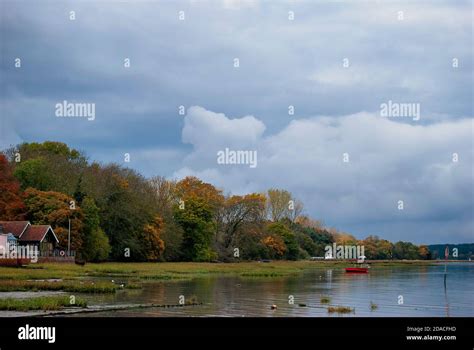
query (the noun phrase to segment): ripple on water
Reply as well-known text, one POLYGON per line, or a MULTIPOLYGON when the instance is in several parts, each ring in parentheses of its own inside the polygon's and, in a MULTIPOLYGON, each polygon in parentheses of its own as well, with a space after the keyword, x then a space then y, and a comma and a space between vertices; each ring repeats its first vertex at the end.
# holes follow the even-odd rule
POLYGON ((123 291, 113 296, 98 297, 92 295, 89 302, 106 303, 143 303, 176 304, 181 294, 188 298, 194 296, 204 305, 179 308, 161 309, 156 308, 99 313, 94 316, 181 316, 282 317, 287 316, 340 317, 337 313, 328 314, 327 306, 346 306, 354 309, 354 313, 344 314, 342 317, 365 316, 387 317, 392 316, 410 317, 433 316, 439 317, 450 316, 474 316, 474 271, 473 264, 452 264, 448 265, 447 288, 446 294, 444 288, 444 266, 425 266, 372 268, 369 274, 357 275, 346 274, 343 269, 332 269, 311 271, 295 276, 280 278, 255 278, 249 279, 226 276, 218 276, 175 282, 148 282, 142 290, 123 291), (330 304, 321 304, 321 296, 330 297, 330 304), (269 308, 274 304, 278 306, 276 310, 269 308), (294 305, 288 302, 293 295, 294 305), (376 309, 371 309, 371 303, 376 305, 376 309), (306 304, 305 308, 297 304, 306 304), (402 296, 404 303, 399 303, 402 296))

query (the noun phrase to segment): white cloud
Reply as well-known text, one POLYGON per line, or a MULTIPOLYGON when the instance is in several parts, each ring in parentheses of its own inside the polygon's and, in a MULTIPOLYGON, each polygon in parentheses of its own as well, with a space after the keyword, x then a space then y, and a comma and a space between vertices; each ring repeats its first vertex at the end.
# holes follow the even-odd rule
POLYGON ((236 119, 229 119, 222 113, 215 113, 198 106, 193 106, 188 109, 185 119, 185 125, 183 129, 182 138, 183 142, 192 144, 198 148, 203 148, 212 145, 226 144, 249 145, 253 144, 260 139, 265 129, 265 125, 259 120, 252 116, 247 116, 236 119), (200 133, 205 131, 205 135, 200 133))
POLYGON ((193 145, 194 151, 186 157, 184 163, 194 168, 199 166, 205 162, 212 164, 216 159, 217 152, 227 147, 238 150, 254 149, 260 141, 265 130, 265 125, 259 120, 252 116, 246 116, 242 118, 234 119, 230 119, 221 113, 215 113, 198 106, 193 106, 188 109, 185 117, 185 121, 182 133, 182 142, 193 145))
POLYGON ((185 118, 182 140, 192 144, 194 149, 184 162, 185 166, 174 174, 178 177, 194 175, 234 193, 243 193, 253 191, 263 191, 271 187, 287 188, 305 202, 308 213, 335 225, 343 226, 367 223, 373 228, 376 222, 412 222, 411 229, 422 229, 424 220, 452 220, 455 216, 464 221, 464 227, 472 227, 472 218, 466 217, 472 209, 472 163, 473 159, 472 142, 472 119, 446 121, 429 125, 418 125, 390 120, 368 113, 359 113, 338 118, 322 117, 294 120, 277 134, 263 136, 264 124, 254 117, 234 119, 194 106, 185 118), (252 170, 246 166, 226 166, 216 164, 216 152, 223 147, 238 147, 242 150, 251 147, 258 151, 258 167, 252 170), (405 210, 401 213, 397 208, 398 200, 404 200, 405 210), (459 154, 459 163, 453 163, 451 155, 455 152, 459 154), (343 155, 347 151, 350 159, 349 163, 343 163, 343 155))
POLYGON ((252 8, 257 7, 261 4, 259 0, 223 0, 222 4, 225 9, 238 10, 245 8, 252 8))

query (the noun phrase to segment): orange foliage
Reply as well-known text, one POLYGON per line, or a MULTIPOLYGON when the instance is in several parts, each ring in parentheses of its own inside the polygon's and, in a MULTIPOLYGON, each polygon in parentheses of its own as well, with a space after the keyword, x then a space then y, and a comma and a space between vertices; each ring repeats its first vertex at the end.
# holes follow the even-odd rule
POLYGON ((419 250, 418 252, 422 260, 423 259, 429 259, 430 255, 430 253, 429 248, 425 245, 421 245, 419 246, 419 250))
POLYGON ((212 184, 206 183, 195 177, 187 177, 176 184, 176 190, 177 194, 181 199, 186 200, 186 198, 198 198, 203 199, 216 210, 224 201, 224 197, 221 190, 216 189, 212 184))
POLYGON ((71 219, 71 249, 76 250, 80 250, 83 242, 82 238, 83 222, 84 216, 81 209, 76 204, 74 209, 71 209, 70 204, 73 199, 62 193, 51 191, 40 191, 33 188, 29 188, 25 190, 24 199, 27 209, 27 218, 34 224, 40 224, 51 225, 59 240, 62 247, 66 249, 68 241, 68 233, 69 219, 71 219))
POLYGON ((0 220, 24 220, 25 206, 21 198, 19 182, 13 177, 11 169, 6 158, 3 154, 0 154, 0 220))
POLYGON ((271 249, 279 256, 283 256, 286 251, 286 246, 284 242, 281 238, 272 236, 265 236, 261 241, 264 245, 271 249))
POLYGON ((146 224, 143 229, 144 235, 143 243, 146 248, 146 256, 148 260, 158 260, 163 252, 165 248, 165 242, 160 238, 164 225, 164 223, 160 216, 155 216, 154 220, 150 224, 146 224))

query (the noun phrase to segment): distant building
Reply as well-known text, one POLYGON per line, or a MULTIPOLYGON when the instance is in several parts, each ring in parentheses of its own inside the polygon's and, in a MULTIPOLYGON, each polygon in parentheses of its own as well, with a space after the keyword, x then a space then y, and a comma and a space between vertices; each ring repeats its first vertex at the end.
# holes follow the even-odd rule
POLYGON ((10 250, 17 245, 20 246, 36 246, 39 252, 40 256, 53 256, 55 251, 59 246, 59 241, 50 225, 33 225, 28 221, 0 221, 0 246, 10 250))

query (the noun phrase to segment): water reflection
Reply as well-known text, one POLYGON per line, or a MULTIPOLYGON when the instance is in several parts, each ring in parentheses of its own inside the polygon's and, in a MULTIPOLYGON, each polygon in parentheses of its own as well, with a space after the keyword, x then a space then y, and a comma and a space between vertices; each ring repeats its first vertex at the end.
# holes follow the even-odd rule
POLYGON ((237 317, 246 316, 295 316, 340 317, 363 316, 474 316, 474 299, 472 291, 474 287, 474 264, 449 264, 447 289, 443 288, 444 266, 429 266, 372 268, 369 274, 346 274, 343 269, 317 269, 306 272, 300 275, 283 278, 244 278, 224 276, 215 276, 177 282, 150 282, 141 290, 121 291, 115 295, 87 296, 91 304, 138 303, 177 304, 181 294, 188 298, 194 297, 204 305, 181 308, 158 308, 85 314, 87 316, 229 316, 237 317), (320 302, 322 296, 331 298, 330 305, 348 306, 355 309, 354 313, 344 315, 328 314, 327 305, 320 302), (294 296, 294 304, 289 303, 289 295, 294 296), (403 296, 403 304, 398 304, 399 296, 403 296), (273 304, 278 305, 276 310, 270 309, 273 304), (371 308, 371 304, 375 304, 377 308, 371 308))

